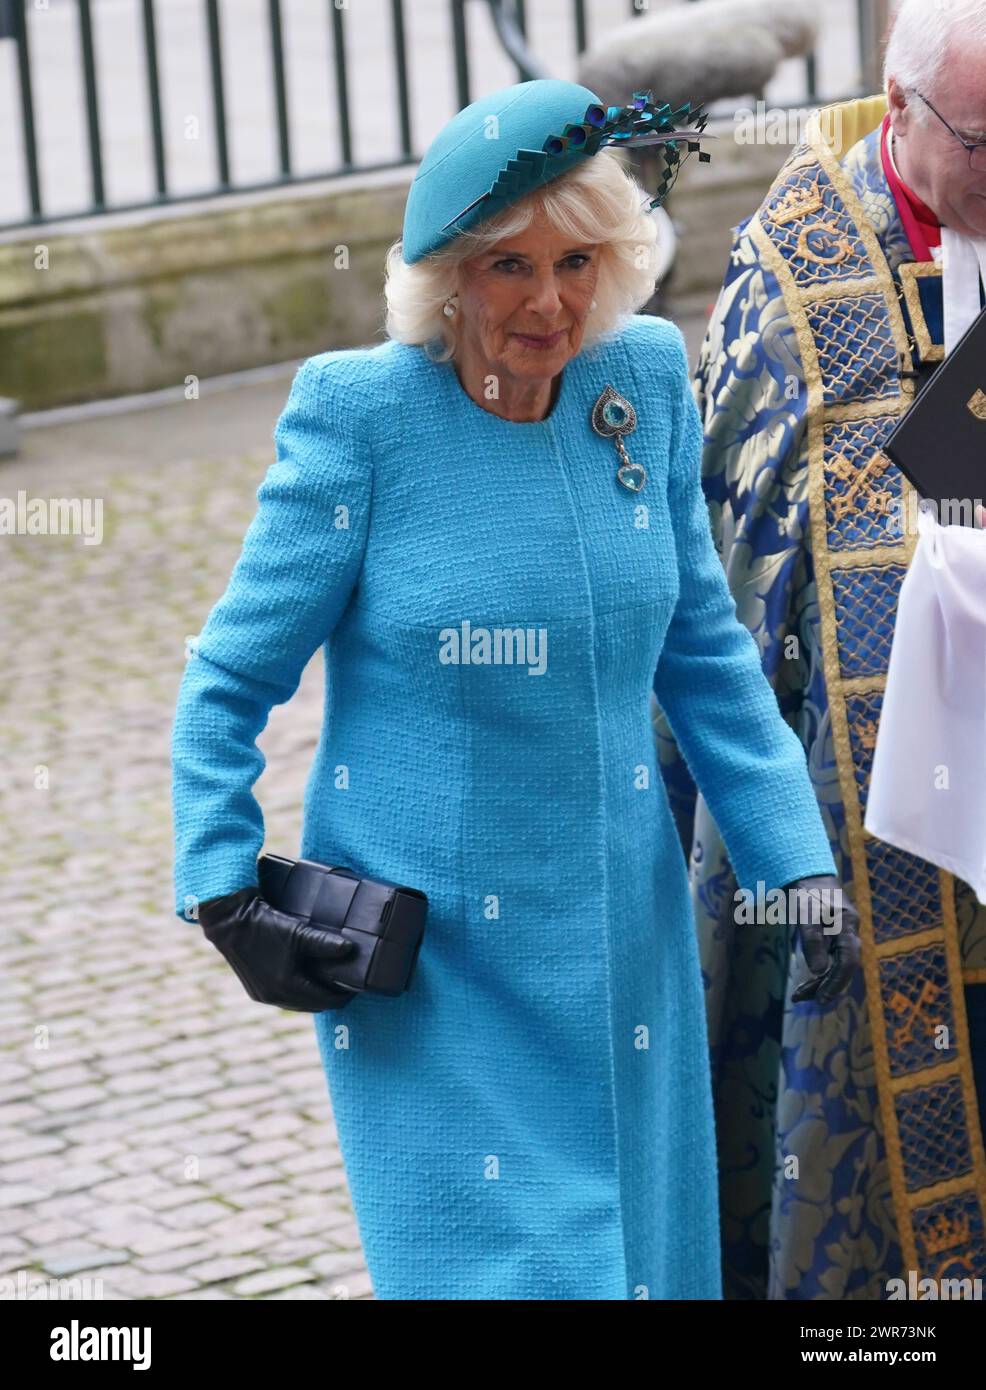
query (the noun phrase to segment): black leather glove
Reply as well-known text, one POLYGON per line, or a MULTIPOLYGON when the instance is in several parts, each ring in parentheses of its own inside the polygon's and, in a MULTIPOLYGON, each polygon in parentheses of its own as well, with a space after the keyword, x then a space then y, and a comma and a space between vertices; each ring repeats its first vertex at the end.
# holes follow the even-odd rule
POLYGON ((858 914, 847 893, 835 876, 817 876, 797 880, 785 887, 788 897, 788 922, 796 927, 804 957, 813 975, 792 993, 792 1003, 814 998, 818 1003, 828 1003, 846 990, 861 958, 861 947, 858 931, 858 914))
POLYGON ((352 954, 356 944, 344 937, 277 910, 264 899, 255 885, 199 903, 198 919, 206 937, 224 956, 253 1000, 290 1010, 312 1012, 343 1008, 358 992, 331 984, 331 966, 352 954))

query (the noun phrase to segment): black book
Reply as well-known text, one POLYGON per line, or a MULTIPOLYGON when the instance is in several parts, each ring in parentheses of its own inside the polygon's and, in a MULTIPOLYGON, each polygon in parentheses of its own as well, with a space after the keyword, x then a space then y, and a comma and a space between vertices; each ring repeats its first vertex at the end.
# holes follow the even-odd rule
POLYGON ((951 352, 938 367, 885 444, 883 450, 919 492, 920 497, 931 503, 940 524, 975 525, 976 506, 986 504, 986 313, 985 309, 951 352))

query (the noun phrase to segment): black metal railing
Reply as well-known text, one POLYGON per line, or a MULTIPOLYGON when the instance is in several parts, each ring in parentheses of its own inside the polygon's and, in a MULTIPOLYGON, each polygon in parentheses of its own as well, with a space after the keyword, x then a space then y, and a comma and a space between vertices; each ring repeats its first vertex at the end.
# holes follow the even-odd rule
MULTIPOLYGON (((153 192, 138 200, 107 203, 99 96, 98 59, 91 0, 62 0, 76 11, 81 82, 85 109, 85 148, 88 165, 89 199, 70 211, 47 208, 42 193, 44 152, 39 146, 32 75, 35 60, 28 20, 32 0, 0 0, 0 64, 8 61, 19 90, 14 105, 20 108, 20 129, 0 138, 19 140, 23 212, 17 217, 0 187, 0 230, 212 197, 222 193, 249 192, 362 171, 392 169, 417 159, 412 126, 405 0, 389 0, 389 43, 393 64, 392 100, 399 124, 398 146, 391 158, 358 163, 354 156, 347 42, 347 0, 324 0, 333 74, 338 159, 325 167, 302 173, 293 166, 288 74, 280 0, 268 0, 265 36, 273 91, 273 119, 276 124, 276 175, 256 182, 236 182, 231 174, 221 5, 218 0, 201 0, 212 108, 214 173, 209 185, 197 190, 175 189, 169 176, 155 0, 133 0, 140 19, 149 141, 148 164, 153 164, 153 192), (13 44, 13 56, 3 50, 13 44)), ((485 4, 502 49, 517 69, 517 81, 553 74, 527 45, 528 7, 524 0, 447 0, 456 99, 460 108, 470 102, 473 90, 466 9, 485 4)), ((576 52, 582 54, 592 41, 587 0, 571 0, 572 33, 576 52)), ((873 42, 875 8, 886 0, 857 0, 860 47, 873 42)), ((813 53, 805 59, 805 103, 817 100, 817 67, 813 53)), ((631 17, 649 13, 639 0, 625 0, 631 17)), ((9 150, 3 153, 7 167, 15 162, 9 150)))

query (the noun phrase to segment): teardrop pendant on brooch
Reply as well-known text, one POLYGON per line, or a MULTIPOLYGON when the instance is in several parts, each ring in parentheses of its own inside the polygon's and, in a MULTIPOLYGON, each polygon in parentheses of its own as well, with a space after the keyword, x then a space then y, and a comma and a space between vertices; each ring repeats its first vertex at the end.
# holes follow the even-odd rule
POLYGON ((612 438, 621 461, 617 471, 617 479, 622 486, 632 492, 640 492, 648 479, 644 466, 631 461, 621 437, 630 433, 636 428, 637 420, 636 412, 632 404, 611 386, 607 385, 594 404, 591 413, 591 425, 595 432, 605 438, 612 438))

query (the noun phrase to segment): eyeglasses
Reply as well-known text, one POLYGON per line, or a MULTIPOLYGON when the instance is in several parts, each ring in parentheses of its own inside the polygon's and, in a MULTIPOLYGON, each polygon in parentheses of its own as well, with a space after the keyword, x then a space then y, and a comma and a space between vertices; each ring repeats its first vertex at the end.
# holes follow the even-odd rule
POLYGON ((971 169, 979 173, 986 173, 986 141, 978 142, 968 142, 920 92, 914 92, 932 111, 969 153, 969 161, 971 169))

